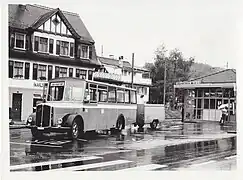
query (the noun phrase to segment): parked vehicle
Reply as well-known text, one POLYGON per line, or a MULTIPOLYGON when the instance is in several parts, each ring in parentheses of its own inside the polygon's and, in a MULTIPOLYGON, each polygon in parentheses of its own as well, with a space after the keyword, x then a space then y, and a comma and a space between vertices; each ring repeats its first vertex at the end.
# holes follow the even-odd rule
POLYGON ((27 120, 27 125, 31 130, 33 137, 39 137, 42 133, 55 132, 64 132, 69 134, 74 139, 81 138, 85 131, 102 130, 108 130, 112 128, 116 129, 120 131, 127 125, 135 123, 136 119, 137 105, 137 99, 136 90, 134 89, 93 81, 83 80, 76 78, 57 78, 59 79, 50 80, 48 84, 45 102, 37 105, 36 111, 29 116, 27 120))
POLYGON ((138 104, 137 107, 137 124, 141 129, 144 125, 145 124, 150 124, 151 129, 156 129, 159 123, 165 120, 165 109, 163 104, 138 104))

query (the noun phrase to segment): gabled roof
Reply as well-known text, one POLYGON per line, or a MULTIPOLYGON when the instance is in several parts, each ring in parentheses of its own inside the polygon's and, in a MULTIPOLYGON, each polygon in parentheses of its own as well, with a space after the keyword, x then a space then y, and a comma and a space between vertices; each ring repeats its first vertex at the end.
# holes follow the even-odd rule
MULTIPOLYGON (((115 66, 119 66, 119 60, 114 59, 105 57, 97 57, 98 59, 101 63, 102 64, 110 65, 115 66)), ((132 68, 131 64, 127 61, 123 61, 123 67, 132 68)))
POLYGON ((193 79, 190 81, 201 81, 203 83, 229 83, 236 82, 236 70, 234 69, 228 69, 224 70, 214 73, 204 76, 193 79))
POLYGON ((9 26, 14 28, 25 29, 30 28, 30 27, 39 25, 39 23, 43 22, 50 16, 54 13, 59 12, 60 16, 63 14, 64 19, 68 20, 64 23, 70 23, 70 24, 73 29, 81 38, 81 40, 92 42, 94 42, 94 41, 84 24, 78 14, 62 11, 59 9, 48 8, 46 7, 35 5, 26 4, 26 5, 19 6, 19 4, 9 4, 8 8, 9 10, 9 26))

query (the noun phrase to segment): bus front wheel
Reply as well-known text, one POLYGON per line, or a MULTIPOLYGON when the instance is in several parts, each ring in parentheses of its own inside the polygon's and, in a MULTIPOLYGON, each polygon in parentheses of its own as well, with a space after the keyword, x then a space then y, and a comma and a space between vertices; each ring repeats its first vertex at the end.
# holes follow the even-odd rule
POLYGON ((158 124, 158 120, 153 120, 150 124, 151 129, 155 130, 156 129, 158 124))
POLYGON ((72 139, 77 139, 82 137, 84 133, 83 130, 83 128, 80 121, 76 119, 75 119, 72 124, 70 135, 71 135, 72 139))
POLYGON ((32 128, 31 131, 33 137, 35 138, 39 138, 44 134, 37 129, 37 128, 32 128))

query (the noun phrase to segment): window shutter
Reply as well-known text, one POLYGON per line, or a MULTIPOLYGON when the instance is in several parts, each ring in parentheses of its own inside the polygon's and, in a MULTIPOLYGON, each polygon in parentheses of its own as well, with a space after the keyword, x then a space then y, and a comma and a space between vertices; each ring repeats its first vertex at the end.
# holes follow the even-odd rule
POLYGON ((13 32, 10 36, 10 47, 13 48, 14 48, 15 40, 15 34, 13 32))
POLYGON ((25 79, 29 79, 29 75, 30 63, 25 63, 25 79))
POLYGON ((74 54, 74 43, 70 43, 70 56, 73 56, 74 54))
POLYGON ((89 46, 89 59, 92 59, 92 48, 93 47, 89 46))
POLYGON ((54 42, 53 44, 54 40, 53 39, 49 39, 49 53, 51 53, 52 55, 53 51, 53 46, 54 42))
POLYGON ((37 64, 33 64, 33 80, 37 80, 37 75, 38 65, 37 64))
POLYGON ((88 80, 92 80, 93 71, 89 70, 88 73, 88 80))
POLYGON ((25 49, 28 50, 29 50, 29 37, 30 36, 26 35, 25 44, 25 49))
POLYGON ((52 65, 48 65, 48 80, 52 79, 52 65))
POLYGON ((9 61, 9 78, 13 78, 13 61, 9 61))
POLYGON ((37 36, 35 36, 34 45, 34 51, 38 51, 39 47, 38 49, 39 45, 39 37, 37 36))
POLYGON ((60 41, 58 39, 56 42, 56 54, 59 55, 60 53, 60 41))
POLYGON ((73 68, 69 68, 69 77, 73 77, 73 68))
POLYGON ((57 65, 55 68, 55 78, 58 78, 59 76, 59 67, 57 65))
POLYGON ((80 76, 79 72, 80 74, 80 70, 78 69, 76 69, 76 77, 79 77, 80 76))

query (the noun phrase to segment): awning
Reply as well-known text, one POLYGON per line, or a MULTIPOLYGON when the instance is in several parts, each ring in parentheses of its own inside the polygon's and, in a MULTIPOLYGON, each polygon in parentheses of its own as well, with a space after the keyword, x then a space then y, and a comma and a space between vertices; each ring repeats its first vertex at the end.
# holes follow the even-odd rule
POLYGON ((214 87, 229 88, 234 88, 234 87, 236 83, 210 83, 212 84, 206 83, 205 84, 203 83, 199 84, 180 84, 174 85, 174 88, 181 89, 179 88, 184 89, 188 89, 201 88, 208 87, 206 88, 214 87))

